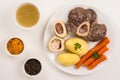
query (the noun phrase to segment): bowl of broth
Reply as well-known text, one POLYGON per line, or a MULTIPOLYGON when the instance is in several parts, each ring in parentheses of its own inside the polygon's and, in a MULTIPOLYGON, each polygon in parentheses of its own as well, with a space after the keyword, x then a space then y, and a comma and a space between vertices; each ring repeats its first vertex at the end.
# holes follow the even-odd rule
POLYGON ((17 25, 24 29, 28 29, 33 28, 38 25, 40 18, 40 13, 38 8, 36 4, 31 2, 23 2, 19 4, 18 3, 17 8, 15 12, 15 20, 17 24, 17 25))

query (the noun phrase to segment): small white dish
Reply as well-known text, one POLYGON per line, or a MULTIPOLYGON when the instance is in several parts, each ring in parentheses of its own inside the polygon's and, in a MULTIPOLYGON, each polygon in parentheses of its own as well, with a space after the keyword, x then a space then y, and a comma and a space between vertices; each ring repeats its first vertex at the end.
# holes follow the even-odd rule
POLYGON ((38 59, 34 57, 30 57, 26 59, 23 64, 23 71, 25 75, 31 78, 35 78, 35 77, 39 76, 42 70, 42 65, 40 61, 38 60, 40 59, 38 59), (41 69, 39 73, 35 75, 29 75, 25 70, 25 63, 29 60, 31 59, 36 59, 37 60, 40 62, 41 68, 41 69))
POLYGON ((40 12, 38 4, 32 1, 23 1, 19 3, 15 6, 15 7, 13 15, 13 19, 15 23, 17 26, 18 27, 24 30, 30 30, 35 28, 39 25, 40 21, 40 12), (39 13, 39 19, 36 24, 30 27, 25 27, 19 24, 16 18, 16 13, 19 8, 24 5, 26 4, 30 4, 36 7, 39 13))
POLYGON ((6 40, 4 46, 5 44, 4 49, 5 47, 5 52, 9 55, 13 57, 21 56, 22 55, 26 52, 25 45, 23 38, 19 36, 12 36, 10 37, 6 40), (7 43, 8 43, 10 39, 12 39, 13 38, 18 38, 19 39, 23 42, 24 46, 24 47, 21 53, 16 55, 11 54, 8 50, 7 47, 7 43))

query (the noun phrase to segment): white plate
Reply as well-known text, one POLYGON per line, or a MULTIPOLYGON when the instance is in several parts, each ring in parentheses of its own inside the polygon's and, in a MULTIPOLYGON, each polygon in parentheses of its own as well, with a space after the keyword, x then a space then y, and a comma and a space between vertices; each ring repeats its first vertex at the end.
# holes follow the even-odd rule
MULTIPOLYGON (((75 69, 74 66, 66 67, 62 65, 56 60, 58 53, 56 53, 49 51, 47 45, 48 47, 48 43, 50 39, 54 36, 55 36, 55 32, 53 30, 53 25, 54 21, 58 20, 62 20, 66 22, 67 20, 68 14, 70 10, 76 7, 90 8, 94 10, 95 10, 95 11, 97 14, 99 23, 104 24, 107 26, 107 35, 110 39, 110 41, 113 37, 113 36, 112 32, 113 34, 111 27, 112 29, 112 27, 106 16, 101 12, 95 8, 91 7, 92 6, 80 5, 70 5, 66 7, 62 7, 62 8, 57 10, 50 19, 46 27, 45 33, 44 36, 44 44, 46 53, 52 62, 56 67, 64 72, 74 75, 84 75, 89 74, 98 70, 107 62, 108 62, 110 55, 111 57, 111 50, 109 50, 109 51, 105 53, 107 55, 108 59, 105 61, 101 63, 95 68, 93 70, 89 70, 85 67, 83 66, 79 69, 75 69)), ((91 48, 97 43, 93 42, 88 43, 90 44, 90 48, 91 48)), ((114 45, 111 44, 110 43, 109 48, 114 45)))

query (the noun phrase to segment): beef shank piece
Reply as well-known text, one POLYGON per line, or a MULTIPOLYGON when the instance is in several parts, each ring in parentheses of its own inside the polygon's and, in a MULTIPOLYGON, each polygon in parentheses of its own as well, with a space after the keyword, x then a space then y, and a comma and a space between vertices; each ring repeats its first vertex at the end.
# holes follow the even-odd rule
POLYGON ((87 20, 90 21, 91 24, 96 21, 97 21, 97 16, 96 12, 92 9, 86 9, 86 12, 87 20))
POLYGON ((94 41, 92 42, 98 41, 104 38, 106 34, 107 30, 105 25, 103 24, 95 24, 91 26, 90 31, 87 38, 88 38, 89 41, 94 41))
POLYGON ((69 12, 68 19, 66 26, 67 30, 75 33, 77 30, 77 26, 78 28, 81 24, 82 23, 86 21, 87 21, 91 22, 89 23, 92 24, 97 21, 97 16, 96 12, 92 9, 85 9, 81 7, 77 7, 73 9, 69 12))
POLYGON ((77 7, 73 9, 69 12, 67 24, 66 26, 68 31, 75 32, 76 32, 77 28, 80 24, 86 20, 86 14, 85 16, 86 12, 85 9, 84 9, 80 7, 77 7))

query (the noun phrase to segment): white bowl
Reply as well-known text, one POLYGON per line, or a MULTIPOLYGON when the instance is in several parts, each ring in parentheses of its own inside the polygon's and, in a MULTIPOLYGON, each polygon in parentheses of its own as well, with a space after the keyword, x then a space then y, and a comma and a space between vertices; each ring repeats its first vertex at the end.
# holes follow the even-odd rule
POLYGON ((42 65, 40 61, 39 60, 39 59, 32 57, 30 57, 26 59, 23 64, 23 71, 25 75, 31 78, 35 78, 35 77, 39 76, 42 70, 42 65), (30 59, 35 59, 39 61, 41 65, 41 69, 39 73, 35 75, 30 75, 25 71, 25 67, 24 67, 26 62, 30 59))
POLYGON ((24 30, 30 30, 38 26, 40 21, 40 11, 38 7, 38 4, 34 2, 30 1, 23 1, 19 3, 18 3, 15 8, 14 10, 13 19, 16 25, 20 28, 24 30), (39 18, 36 24, 32 26, 28 27, 23 26, 19 24, 16 18, 16 13, 19 8, 24 5, 26 4, 31 4, 36 7, 39 13, 39 18))
POLYGON ((8 55, 13 56, 15 57, 20 56, 25 52, 27 52, 25 50, 25 46, 23 38, 19 36, 12 36, 8 38, 5 42, 5 47, 4 45, 5 51, 8 55), (23 44, 24 44, 24 48, 22 52, 21 53, 16 55, 12 55, 8 50, 7 48, 7 44, 10 39, 12 39, 13 38, 17 38, 21 40, 22 40, 23 44))

